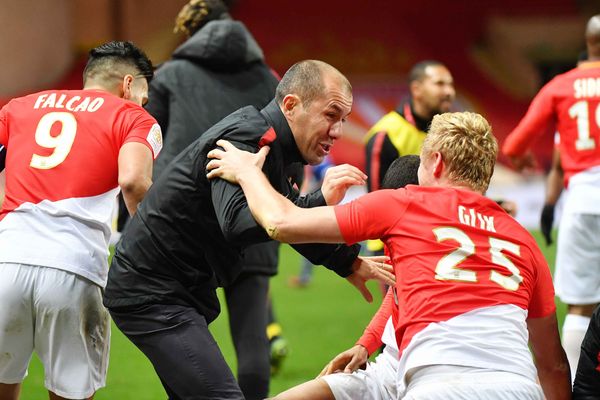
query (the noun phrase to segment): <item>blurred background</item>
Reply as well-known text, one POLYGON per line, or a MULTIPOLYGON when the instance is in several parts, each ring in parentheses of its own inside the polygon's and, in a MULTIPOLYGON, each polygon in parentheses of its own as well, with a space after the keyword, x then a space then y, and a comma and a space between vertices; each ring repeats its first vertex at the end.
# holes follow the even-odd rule
MULTIPOLYGON (((491 122, 496 135, 500 141, 514 128, 537 90, 555 75, 573 67, 580 51, 584 49, 583 35, 585 23, 590 16, 600 12, 600 2, 596 0, 518 0, 388 1, 305 0, 301 2, 266 0, 238 0, 233 6, 232 15, 245 23, 263 49, 267 61, 280 75, 297 60, 309 58, 321 59, 334 65, 349 77, 354 87, 355 104, 345 138, 334 146, 332 156, 334 163, 350 163, 364 168, 363 135, 383 114, 394 108, 407 93, 406 74, 413 64, 424 59, 437 59, 446 64, 454 76, 457 92, 456 109, 480 112, 491 122)), ((48 88, 79 88, 87 50, 110 39, 131 40, 146 50, 155 64, 165 61, 183 38, 172 33, 174 17, 186 0, 0 0, 0 52, 3 56, 0 78, 0 106, 15 96, 48 88)), ((503 167, 507 161, 502 158, 490 190, 492 196, 510 196, 519 206, 518 219, 526 226, 536 226, 543 195, 543 185, 539 175, 547 169, 551 160, 552 132, 547 132, 535 148, 539 169, 529 174, 516 174, 503 167)))

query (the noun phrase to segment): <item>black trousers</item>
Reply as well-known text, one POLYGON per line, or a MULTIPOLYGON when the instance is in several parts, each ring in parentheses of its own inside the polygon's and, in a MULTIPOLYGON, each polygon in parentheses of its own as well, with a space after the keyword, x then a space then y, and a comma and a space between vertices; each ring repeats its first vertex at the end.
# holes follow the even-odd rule
POLYGON ((208 328, 205 318, 193 308, 179 305, 145 305, 139 307, 115 310, 109 310, 116 325, 151 361, 168 395, 170 400, 244 400, 242 393, 208 328))
POLYGON ((238 363, 238 382, 246 400, 261 400, 268 397, 270 376, 270 345, 266 334, 267 320, 267 302, 270 276, 252 273, 242 273, 233 284, 225 289, 225 295, 229 313, 229 322, 232 339, 236 352, 238 363))

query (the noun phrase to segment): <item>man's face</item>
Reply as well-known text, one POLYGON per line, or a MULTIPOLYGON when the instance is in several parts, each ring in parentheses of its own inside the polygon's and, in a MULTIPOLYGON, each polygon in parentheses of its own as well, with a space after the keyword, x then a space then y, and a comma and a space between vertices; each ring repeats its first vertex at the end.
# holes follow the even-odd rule
POLYGON ((134 102, 139 105, 142 106, 146 104, 148 100, 148 83, 146 78, 142 76, 138 75, 134 76, 130 86, 129 93, 124 97, 127 99, 134 102))
POLYGON ((437 114, 450 111, 452 105, 455 98, 455 90, 452 76, 446 67, 439 65, 428 66, 425 70, 425 77, 420 81, 413 82, 411 86, 413 101, 418 104, 430 115, 423 115, 424 118, 430 118, 437 114))
POLYGON ((342 136, 342 126, 352 107, 352 95, 345 88, 341 80, 325 74, 324 79, 325 88, 324 93, 316 98, 307 105, 300 100, 288 117, 288 121, 301 154, 306 162, 312 165, 316 165, 322 162, 325 157, 330 151, 334 141, 342 136))

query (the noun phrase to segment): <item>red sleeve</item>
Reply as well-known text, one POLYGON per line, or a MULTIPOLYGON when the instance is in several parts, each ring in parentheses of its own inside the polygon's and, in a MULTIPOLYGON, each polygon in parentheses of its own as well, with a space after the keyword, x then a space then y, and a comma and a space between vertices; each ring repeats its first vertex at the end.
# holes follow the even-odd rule
POLYGON ((6 106, 0 110, 0 145, 2 145, 7 146, 8 142, 8 129, 6 111, 6 106))
POLYGON ((533 100, 526 114, 515 129, 507 136, 502 147, 502 152, 508 156, 519 156, 525 154, 535 139, 539 137, 553 127, 555 123, 552 90, 552 81, 543 87, 533 100))
POLYGON ((532 294, 528 310, 528 318, 538 318, 550 315, 556 311, 555 298, 555 294, 552 279, 548 265, 543 255, 535 243, 535 246, 532 250, 537 273, 537 279, 532 294))
POLYGON ((406 208, 407 201, 403 195, 407 191, 404 189, 399 189, 395 190, 380 190, 366 194, 351 202, 337 206, 334 209, 339 228, 342 235, 347 244, 351 244, 370 239, 378 239, 383 238, 390 227, 394 226, 397 220, 403 215, 406 208), (395 215, 392 217, 388 211, 393 207, 395 215))
POLYGON ((373 354, 376 350, 382 346, 382 338, 387 322, 391 316, 394 304, 392 288, 389 288, 380 307, 366 328, 362 336, 356 343, 363 346, 367 349, 369 355, 373 354))
POLYGON ((130 142, 138 142, 144 144, 152 151, 155 160, 162 148, 162 134, 161 129, 156 120, 141 107, 136 107, 134 108, 125 108, 124 113, 124 120, 122 136, 123 138, 122 144, 130 142))

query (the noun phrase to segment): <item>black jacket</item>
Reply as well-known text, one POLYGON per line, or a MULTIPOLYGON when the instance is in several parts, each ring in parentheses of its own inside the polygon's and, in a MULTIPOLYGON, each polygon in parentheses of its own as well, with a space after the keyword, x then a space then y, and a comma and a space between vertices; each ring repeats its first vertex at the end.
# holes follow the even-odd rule
POLYGON ((241 22, 230 20, 210 21, 174 51, 172 58, 159 68, 149 86, 149 99, 146 109, 157 120, 163 131, 164 147, 154 164, 154 178, 160 175, 170 161, 192 142, 221 119, 244 106, 252 105, 260 109, 267 105, 274 97, 277 79, 264 61, 263 53, 250 33, 241 22))
POLYGON ((574 382, 573 395, 572 399, 583 400, 595 400, 600 399, 600 307, 597 307, 593 314, 585 336, 581 346, 581 352, 574 382))
MULTIPOLYGON (((261 110, 274 96, 278 81, 264 61, 263 53, 250 33, 241 22, 230 20, 210 21, 175 50, 171 59, 160 67, 150 85, 149 92, 149 100, 146 108, 157 120, 163 131, 164 146, 154 165, 154 178, 160 175, 173 158, 213 125, 229 114, 249 104, 261 110)), ((277 273, 279 243, 271 241, 250 246, 245 253, 244 271, 272 275, 277 273)))
MULTIPOLYGON (((217 140, 223 137, 241 149, 256 152, 261 140, 272 147, 262 169, 276 190, 302 206, 322 205, 324 201, 320 192, 300 199, 288 179, 290 165, 303 161, 287 122, 278 105, 274 101, 261 111, 251 106, 243 108, 225 118, 210 129, 175 158, 152 185, 116 247, 104 295, 105 306, 116 308, 142 304, 181 304, 194 306, 211 322, 220 311, 214 288, 230 284, 241 271, 242 247, 268 239, 266 233, 256 222, 252 216, 241 188, 218 178, 209 182, 206 178, 207 153, 214 148, 217 140)), ((343 276, 350 275, 352 263, 358 254, 359 246, 320 244, 293 245, 303 255, 315 264, 321 264, 343 276)))

